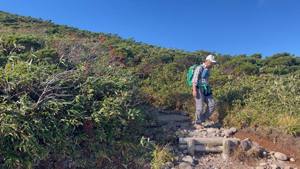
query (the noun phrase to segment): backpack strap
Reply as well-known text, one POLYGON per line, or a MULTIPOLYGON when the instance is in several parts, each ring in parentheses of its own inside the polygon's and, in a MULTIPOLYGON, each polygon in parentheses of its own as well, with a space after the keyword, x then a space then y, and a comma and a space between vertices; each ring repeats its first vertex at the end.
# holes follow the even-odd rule
MULTIPOLYGON (((211 92, 210 88, 207 84, 203 83, 198 83, 199 88, 201 86, 205 87, 204 88, 205 92, 206 95, 208 91, 210 93, 211 92)), ((202 69, 201 74, 200 72, 198 78, 201 78, 204 68, 202 65, 198 65, 201 66, 202 69)))
POLYGON ((210 87, 208 87, 210 86, 204 83, 198 83, 199 88, 201 86, 205 87, 204 88, 205 92, 206 95, 208 91, 209 94, 211 91, 210 87))
POLYGON ((201 73, 199 73, 198 78, 199 81, 199 78, 201 78, 204 68, 202 65, 198 65, 201 67, 201 73))

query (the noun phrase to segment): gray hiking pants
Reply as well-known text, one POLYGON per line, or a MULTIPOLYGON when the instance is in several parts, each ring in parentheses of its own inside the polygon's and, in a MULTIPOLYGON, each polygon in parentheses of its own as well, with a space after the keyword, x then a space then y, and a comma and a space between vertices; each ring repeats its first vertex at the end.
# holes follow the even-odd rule
POLYGON ((203 88, 203 86, 200 87, 202 88, 197 88, 197 97, 195 98, 196 104, 195 122, 198 123, 204 122, 206 120, 211 116, 214 110, 215 106, 215 102, 212 95, 206 96, 201 92, 203 88), (207 106, 204 114, 203 115, 204 102, 205 102, 207 106))

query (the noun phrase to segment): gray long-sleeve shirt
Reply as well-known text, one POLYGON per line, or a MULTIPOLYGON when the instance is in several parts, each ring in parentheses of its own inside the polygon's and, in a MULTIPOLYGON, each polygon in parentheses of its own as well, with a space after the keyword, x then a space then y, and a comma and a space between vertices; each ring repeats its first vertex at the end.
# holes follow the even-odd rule
MULTIPOLYGON (((198 79, 199 73, 201 73, 202 69, 200 65, 195 69, 194 75, 192 81, 192 85, 193 83, 196 87, 198 83, 203 83, 208 84, 209 82, 209 77, 203 78, 199 77, 198 79)), ((203 63, 202 65, 204 69, 208 69, 206 65, 203 63)))

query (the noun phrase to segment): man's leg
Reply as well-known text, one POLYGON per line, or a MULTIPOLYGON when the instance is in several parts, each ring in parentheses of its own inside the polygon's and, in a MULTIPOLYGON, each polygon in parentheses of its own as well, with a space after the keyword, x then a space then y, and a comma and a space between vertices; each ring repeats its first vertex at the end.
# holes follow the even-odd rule
POLYGON ((205 102, 207 106, 205 112, 203 116, 204 120, 208 120, 210 116, 211 116, 213 112, 215 107, 215 103, 214 99, 212 95, 208 95, 210 96, 205 96, 204 102, 205 102))
POLYGON ((197 125, 197 123, 202 124, 200 123, 204 121, 203 116, 204 99, 204 96, 202 92, 199 90, 202 90, 197 88, 197 97, 195 98, 196 104, 195 122, 197 125))

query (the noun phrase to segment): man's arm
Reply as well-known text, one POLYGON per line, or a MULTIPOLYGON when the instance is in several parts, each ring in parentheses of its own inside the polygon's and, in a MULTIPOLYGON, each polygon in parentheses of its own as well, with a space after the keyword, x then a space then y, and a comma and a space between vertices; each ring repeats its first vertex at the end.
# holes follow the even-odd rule
POLYGON ((198 82, 198 77, 201 70, 201 66, 198 66, 195 70, 192 81, 193 91, 193 97, 195 97, 196 99, 197 95, 196 89, 198 82))
POLYGON ((192 84, 193 88, 193 97, 196 98, 197 96, 196 85, 192 84))

